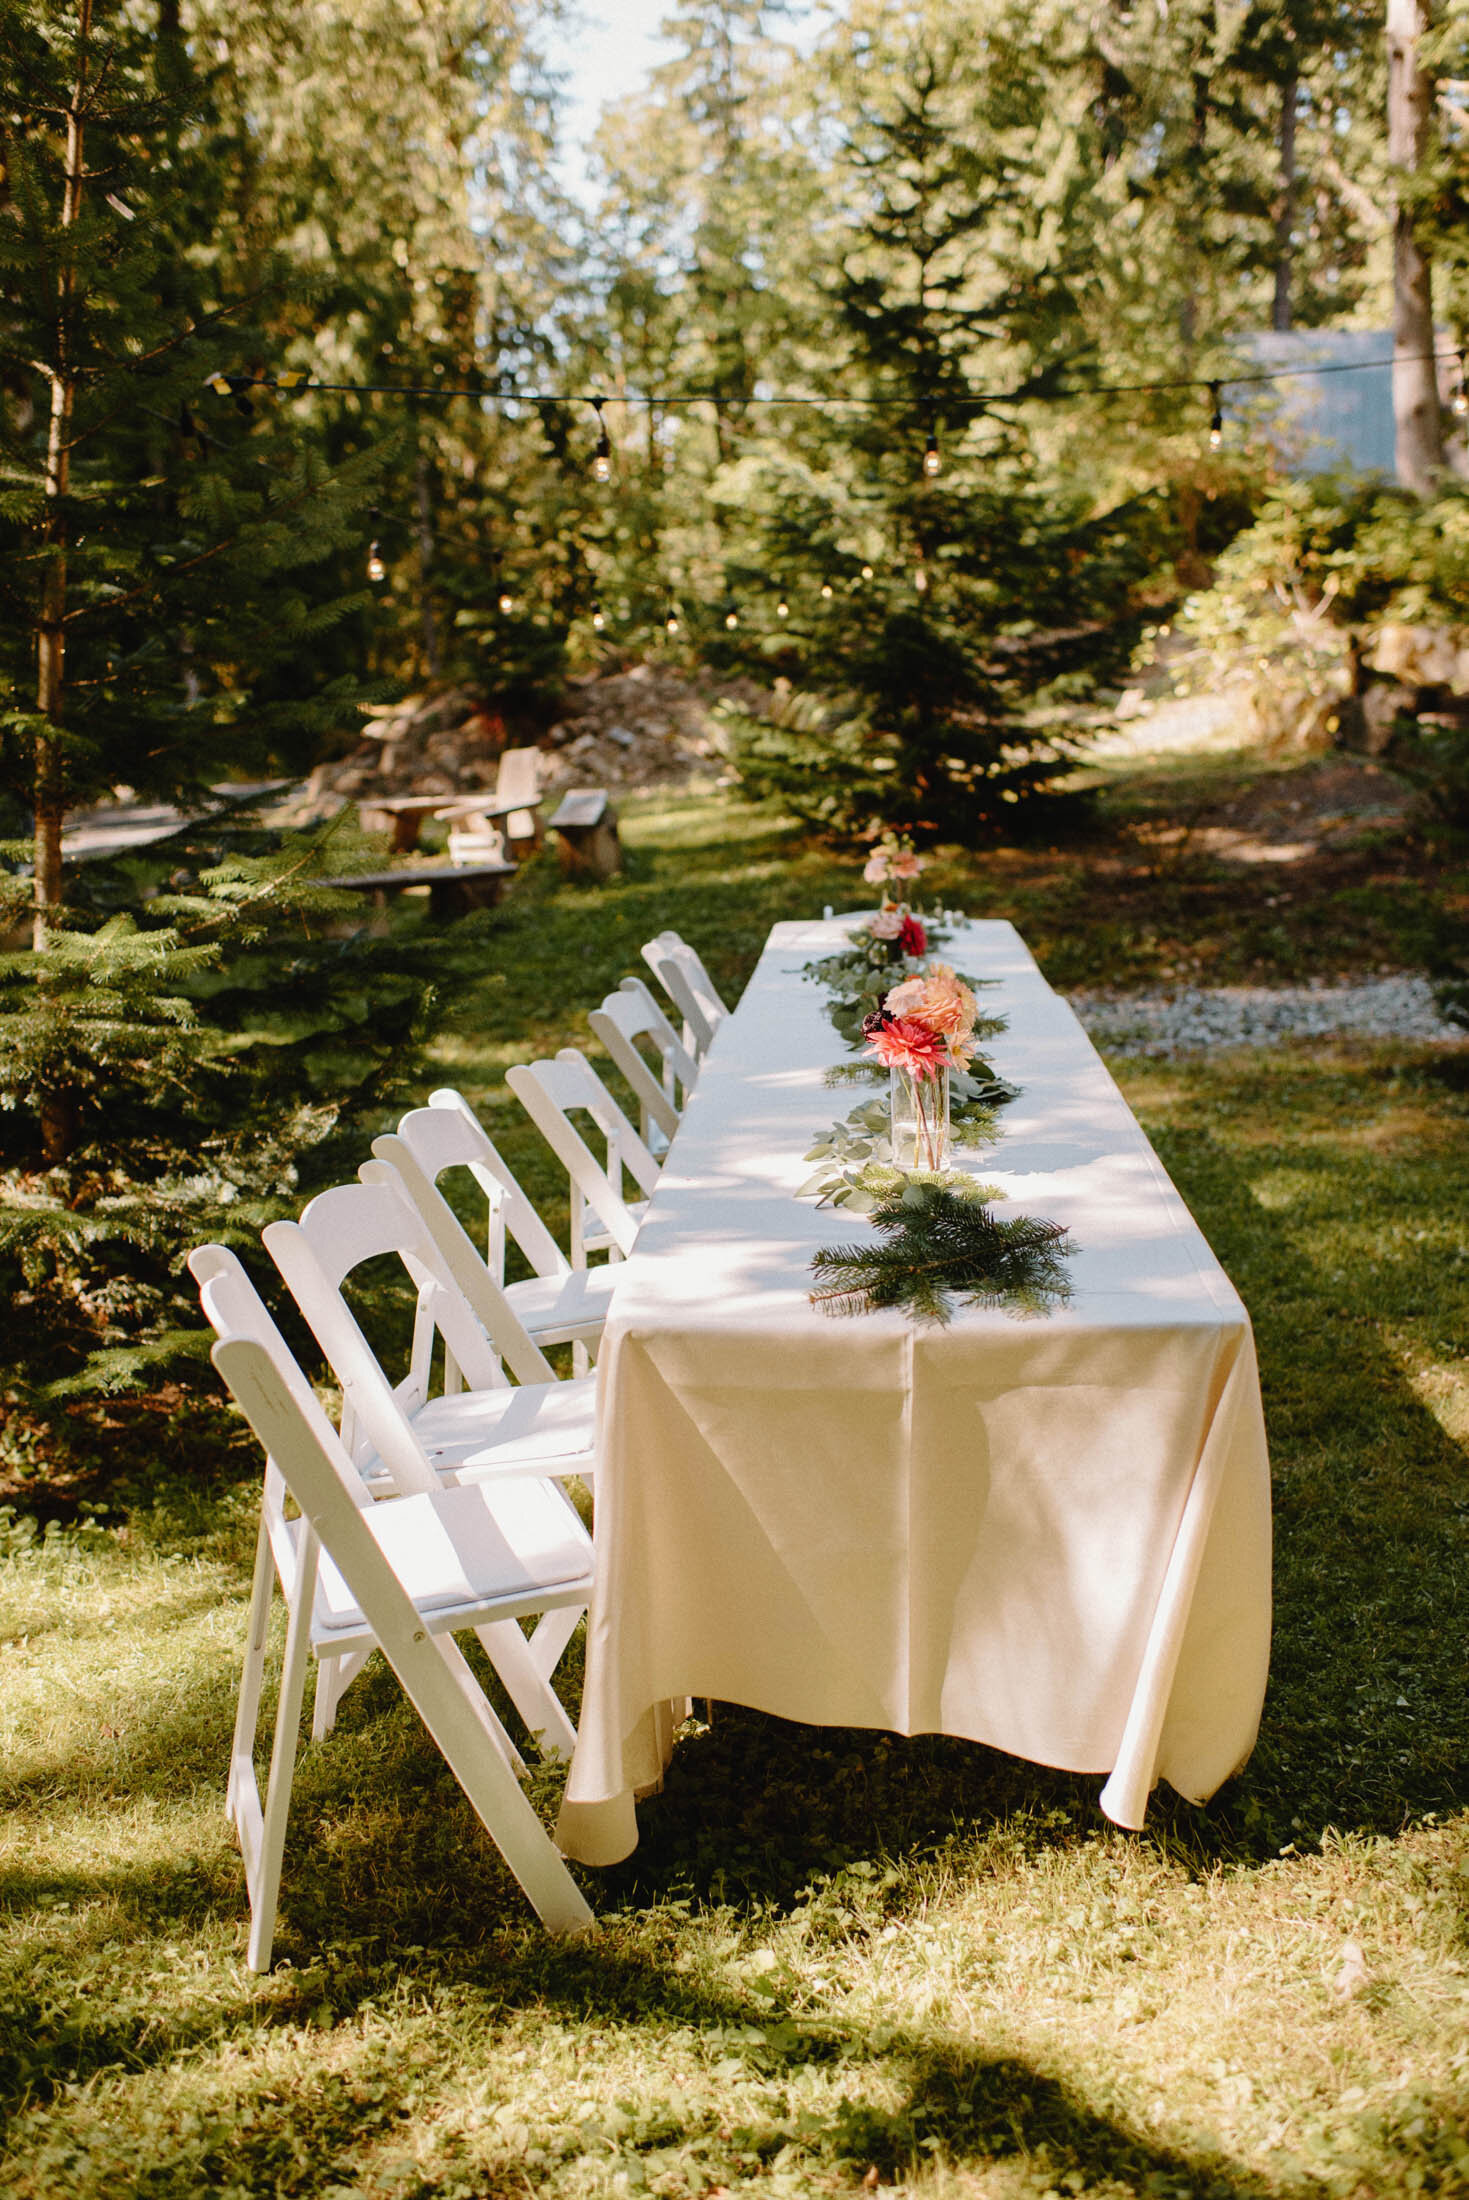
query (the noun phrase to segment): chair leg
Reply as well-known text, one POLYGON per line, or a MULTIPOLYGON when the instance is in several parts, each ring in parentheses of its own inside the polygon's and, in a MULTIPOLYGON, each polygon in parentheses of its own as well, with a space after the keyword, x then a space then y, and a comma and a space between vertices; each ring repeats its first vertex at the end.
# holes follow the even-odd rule
POLYGON ((482 1729, 506 1767, 518 1780, 527 1774, 526 1764, 457 1645, 449 1635, 429 1637, 464 1689, 469 1692, 469 1698, 482 1729))
POLYGON ((444 1655, 447 1674, 437 1659, 424 1659, 418 1642, 401 1644, 388 1653, 398 1676, 476 1812, 546 1928, 554 1932, 584 1931, 593 1922, 591 1912, 535 1811, 497 1750, 483 1747, 487 1716, 494 1717, 468 1666, 447 1637, 435 1637, 432 1644, 444 1655))
POLYGON ((285 1837, 299 1737, 315 1590, 317 1551, 315 1537, 302 1532, 295 1598, 290 1615, 264 1807, 252 1840, 240 1826, 252 1916, 246 1962, 251 1970, 264 1973, 270 1966, 285 1837))
POLYGON ((533 1630, 527 1641, 536 1668, 549 1683, 583 1615, 584 1607, 564 1606, 547 1612, 533 1630))
POLYGON ((363 1670, 371 1655, 371 1645, 340 1659, 331 1660, 318 1668, 313 1704, 312 1739, 318 1741, 325 1739, 334 1726, 341 1700, 352 1683, 363 1670))
POLYGON ((250 1785, 254 1786, 253 1751, 258 1719, 275 1582, 275 1565, 266 1524, 263 1518, 258 1533, 247 1625, 246 1643, 232 1743, 226 1794, 226 1815, 234 1820, 241 1797, 241 1766, 249 1771, 250 1785))
MULTIPOLYGON (((529 1642, 514 1619, 490 1622, 474 1630, 530 1733, 537 1737, 541 1755, 555 1762, 570 1755, 576 1740, 576 1731, 542 1671, 529 1642)), ((573 1625, 580 1609, 573 1608, 573 1625)))
POLYGON ((313 1696, 311 1735, 313 1741, 323 1741, 334 1727, 338 1707, 349 1677, 344 1671, 347 1660, 332 1660, 318 1665, 313 1696))

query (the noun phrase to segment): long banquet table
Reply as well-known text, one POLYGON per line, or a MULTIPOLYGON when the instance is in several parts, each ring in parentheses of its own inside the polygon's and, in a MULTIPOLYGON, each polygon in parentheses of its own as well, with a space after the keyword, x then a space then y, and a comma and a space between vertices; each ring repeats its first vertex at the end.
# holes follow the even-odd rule
POLYGON ((732 1701, 800 1722, 965 1737, 1043 1764, 1107 1776, 1101 1806, 1117 1824, 1140 1827, 1156 1779, 1202 1801, 1250 1755, 1264 1693, 1270 1629, 1270 1486, 1253 1342, 1246 1312, 1077 1020, 1007 922, 955 924, 942 954, 963 972, 998 982, 980 1003, 1010 1020, 986 1052, 1020 1091, 997 1146, 960 1158, 1022 1211, 1066 1223, 1076 1240, 1070 1304, 1041 1318, 964 1307, 946 1328, 891 1313, 834 1319, 809 1305, 811 1252, 868 1226, 798 1197, 809 1142, 860 1095, 823 1086, 824 1070, 848 1057, 802 964, 841 948, 852 920, 777 924, 738 1008, 717 1032, 615 1295, 599 1359, 598 1563, 579 1736, 556 1837, 567 1854, 589 1864, 617 1862, 637 1844, 634 1794, 657 1785, 669 1760, 678 1701, 694 1696, 732 1701))

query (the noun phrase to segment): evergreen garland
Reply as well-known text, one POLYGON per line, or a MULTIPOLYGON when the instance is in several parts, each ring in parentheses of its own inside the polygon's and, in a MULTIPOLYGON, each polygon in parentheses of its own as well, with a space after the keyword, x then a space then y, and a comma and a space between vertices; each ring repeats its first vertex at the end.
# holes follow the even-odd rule
POLYGON ((821 1248, 810 1261, 817 1282, 810 1301, 823 1312, 848 1316, 900 1307, 920 1320, 944 1324, 951 1319, 956 1299, 1036 1315, 1065 1303, 1071 1293, 1063 1262, 1076 1249, 1063 1225, 1033 1217, 997 1218, 983 1196, 990 1188, 978 1185, 966 1192, 948 1183, 909 1177, 904 1187, 873 1209, 870 1218, 882 1241, 821 1248))

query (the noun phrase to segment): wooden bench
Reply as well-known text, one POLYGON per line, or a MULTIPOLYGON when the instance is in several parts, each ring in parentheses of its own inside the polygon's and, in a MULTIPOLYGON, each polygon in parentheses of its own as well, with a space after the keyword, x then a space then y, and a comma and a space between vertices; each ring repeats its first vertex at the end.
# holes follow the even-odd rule
POLYGON ((493 907, 499 900, 505 881, 515 875, 517 866, 503 861, 471 864, 407 867, 324 879, 321 883, 335 889, 371 895, 376 908, 385 909, 390 895, 427 887, 431 915, 436 919, 446 919, 478 908, 493 907))
POLYGON ((605 879, 621 870, 622 854, 615 811, 605 790, 596 789, 568 790, 549 822, 558 837, 558 855, 564 872, 570 875, 584 873, 605 879))

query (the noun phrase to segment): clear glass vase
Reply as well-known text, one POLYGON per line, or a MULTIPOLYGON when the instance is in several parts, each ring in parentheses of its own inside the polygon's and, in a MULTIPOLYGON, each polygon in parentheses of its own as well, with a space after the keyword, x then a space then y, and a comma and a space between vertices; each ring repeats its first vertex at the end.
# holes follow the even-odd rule
POLYGON ((890 1071, 890 1131, 894 1166, 906 1170, 941 1170, 948 1165, 950 1146, 949 1070, 945 1066, 926 1078, 895 1068, 890 1071))

